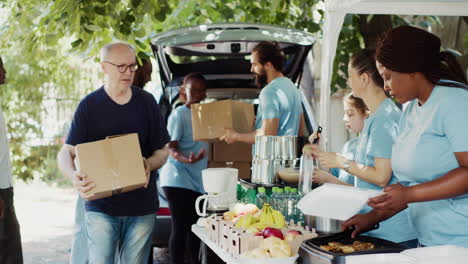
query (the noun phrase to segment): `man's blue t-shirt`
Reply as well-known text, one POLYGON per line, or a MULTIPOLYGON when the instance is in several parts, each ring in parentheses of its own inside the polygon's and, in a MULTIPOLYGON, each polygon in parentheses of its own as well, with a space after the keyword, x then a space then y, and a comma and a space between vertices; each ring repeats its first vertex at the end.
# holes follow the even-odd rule
MULTIPOLYGON (((101 140, 109 136, 133 133, 138 134, 142 155, 146 158, 150 157, 155 150, 162 149, 170 139, 168 134, 157 103, 151 94, 139 88, 132 87, 132 97, 128 103, 121 105, 112 100, 102 87, 88 95, 81 101, 75 113, 74 117, 66 143, 74 146, 78 144, 101 140)), ((157 170, 151 173, 150 181, 147 188, 143 188, 109 197, 86 202, 86 210, 99 212, 114 216, 138 216, 155 213, 159 207, 156 186, 157 170)))
POLYGON ((300 124, 300 117, 302 112, 301 101, 301 96, 297 88, 291 80, 285 77, 278 77, 270 82, 270 83, 261 90, 259 97, 259 105, 256 118, 255 129, 261 129, 263 120, 278 118, 279 119, 277 135, 280 136, 297 136, 300 124))

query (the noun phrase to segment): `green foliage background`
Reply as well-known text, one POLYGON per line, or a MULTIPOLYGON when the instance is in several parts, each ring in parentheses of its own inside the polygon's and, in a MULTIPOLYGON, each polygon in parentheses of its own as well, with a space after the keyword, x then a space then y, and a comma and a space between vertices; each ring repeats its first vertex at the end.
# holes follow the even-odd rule
MULTIPOLYGON (((100 48, 105 44, 116 39, 127 41, 137 47, 139 59, 151 55, 149 41, 154 34, 182 27, 207 23, 241 22, 271 24, 304 30, 316 34, 319 39, 321 35, 320 29, 323 18, 323 0, 151 0, 0 0, 0 18, 4 16, 5 23, 0 24, 0 54, 3 58, 7 73, 8 83, 0 88, 1 105, 6 115, 13 161, 14 175, 27 181, 38 175, 46 179, 53 180, 58 177, 55 161, 58 140, 64 135, 42 135, 41 128, 42 120, 41 114, 48 109, 44 102, 48 99, 56 100, 62 109, 74 109, 79 99, 93 88, 92 77, 98 74, 92 70, 81 66, 83 60, 96 60, 100 48), (33 147, 30 143, 32 138, 51 138, 50 142, 41 147, 33 147)), ((340 42, 335 63, 335 73, 332 80, 332 92, 339 87, 346 87, 345 75, 348 57, 355 51, 364 47, 363 37, 358 31, 359 21, 357 15, 347 15, 340 38, 340 42)))

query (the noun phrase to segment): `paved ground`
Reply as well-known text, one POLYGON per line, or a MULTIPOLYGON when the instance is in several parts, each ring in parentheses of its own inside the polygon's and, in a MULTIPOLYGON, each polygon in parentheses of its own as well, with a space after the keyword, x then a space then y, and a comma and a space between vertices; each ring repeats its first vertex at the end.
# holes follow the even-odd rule
MULTIPOLYGON (((43 183, 38 183, 26 184, 19 182, 15 184, 15 205, 18 219, 21 226, 21 231, 25 264, 63 264, 68 263, 72 231, 76 193, 71 189, 63 189, 50 187, 43 183)), ((166 250, 157 250, 155 252, 155 264, 162 264, 167 262, 167 257, 166 250)))

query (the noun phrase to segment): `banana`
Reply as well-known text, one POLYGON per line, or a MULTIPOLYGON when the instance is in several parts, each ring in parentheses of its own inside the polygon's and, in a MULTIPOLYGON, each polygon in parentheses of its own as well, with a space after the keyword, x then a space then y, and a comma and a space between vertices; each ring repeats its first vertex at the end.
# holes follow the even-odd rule
POLYGON ((284 217, 281 213, 281 212, 278 211, 274 209, 272 214, 274 219, 275 225, 275 227, 280 228, 282 228, 286 226, 285 218, 284 217))
POLYGON ((235 227, 241 228, 245 228, 246 229, 253 225, 254 224, 258 222, 256 218, 252 215, 251 214, 248 214, 240 216, 236 224, 235 223, 235 227))
POLYGON ((237 221, 235 225, 235 227, 240 228, 242 227, 245 221, 245 217, 244 216, 240 216, 237 221))

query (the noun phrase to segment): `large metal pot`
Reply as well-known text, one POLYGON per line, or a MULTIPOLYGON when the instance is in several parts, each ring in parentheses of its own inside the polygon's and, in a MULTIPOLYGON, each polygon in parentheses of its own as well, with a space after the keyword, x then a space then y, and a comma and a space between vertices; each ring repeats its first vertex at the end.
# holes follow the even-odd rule
POLYGON ((281 160, 295 160, 297 157, 297 137, 295 136, 278 136, 276 142, 276 159, 281 160))
POLYGON ((257 136, 255 137, 255 141, 254 158, 257 159, 269 160, 273 160, 277 157, 275 155, 276 151, 277 139, 279 137, 273 136, 257 136))
POLYGON ((254 183, 273 184, 277 182, 276 172, 276 168, 278 165, 278 161, 272 160, 253 159, 252 164, 252 183, 254 183))
POLYGON ((329 234, 342 232, 341 227, 341 225, 344 221, 328 218, 315 216, 311 216, 305 215, 305 221, 307 226, 315 229, 317 233, 324 234, 329 234))

